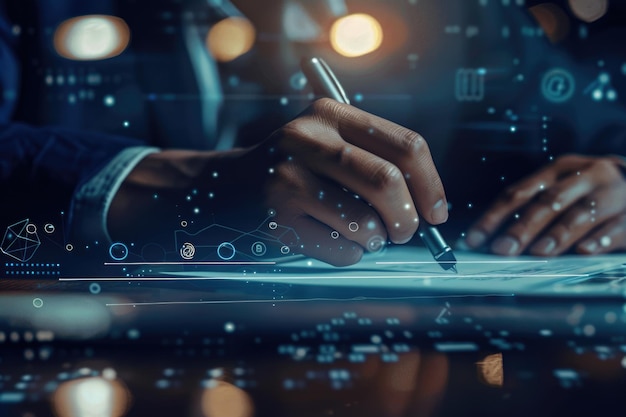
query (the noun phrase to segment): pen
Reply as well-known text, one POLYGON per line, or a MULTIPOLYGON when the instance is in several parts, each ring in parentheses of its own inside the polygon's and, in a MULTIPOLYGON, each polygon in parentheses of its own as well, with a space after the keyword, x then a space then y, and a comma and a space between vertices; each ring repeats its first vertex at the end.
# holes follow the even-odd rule
MULTIPOLYGON (((349 105, 350 101, 341 85, 330 68, 323 59, 315 57, 310 58, 304 58, 301 63, 302 70, 312 88, 315 93, 349 105)), ((430 252, 437 263, 445 270, 451 270, 456 273, 456 259, 452 250, 443 238, 436 227, 421 220, 418 229, 418 234, 430 252)))

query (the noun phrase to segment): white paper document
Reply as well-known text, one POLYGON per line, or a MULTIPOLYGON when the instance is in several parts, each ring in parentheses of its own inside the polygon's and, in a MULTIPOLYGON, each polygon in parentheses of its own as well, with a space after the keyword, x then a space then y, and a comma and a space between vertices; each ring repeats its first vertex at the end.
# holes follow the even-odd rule
POLYGON ((551 258, 542 258, 526 256, 507 257, 464 251, 456 252, 458 273, 443 270, 426 249, 421 247, 392 246, 383 253, 365 255, 361 262, 348 267, 334 267, 317 260, 305 258, 261 266, 247 265, 236 270, 215 266, 193 271, 162 271, 163 275, 183 277, 191 279, 221 279, 270 282, 279 283, 351 287, 368 287, 422 289, 431 291, 485 293, 559 293, 586 292, 598 294, 609 290, 613 293, 622 291, 621 286, 626 270, 626 255, 584 256, 571 255, 551 258), (589 284, 597 274, 603 274, 603 280, 589 284))

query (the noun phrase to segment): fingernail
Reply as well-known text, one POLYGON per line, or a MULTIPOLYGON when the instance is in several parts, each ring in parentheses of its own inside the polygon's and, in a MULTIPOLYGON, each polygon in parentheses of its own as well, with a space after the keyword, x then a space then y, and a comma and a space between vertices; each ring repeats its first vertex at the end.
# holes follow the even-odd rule
POLYGON ((447 205, 442 198, 434 204, 431 214, 431 217, 434 223, 437 224, 444 223, 448 218, 448 212, 447 205))
POLYGON ((596 241, 592 240, 587 240, 580 244, 580 247, 584 248, 585 250, 589 252, 593 252, 597 251, 598 247, 598 243, 596 241))
POLYGON ((499 238, 494 241, 491 247, 494 252, 501 255, 515 255, 520 246, 519 242, 515 239, 509 236, 499 238))
POLYGON ((467 244, 471 247, 478 247, 482 245, 486 240, 486 235, 483 233, 477 230, 470 230, 467 235, 466 240, 467 244))
POLYGON ((544 237, 535 244, 532 249, 533 252, 540 253, 546 255, 552 252, 556 247, 557 243, 555 239, 551 237, 544 237))

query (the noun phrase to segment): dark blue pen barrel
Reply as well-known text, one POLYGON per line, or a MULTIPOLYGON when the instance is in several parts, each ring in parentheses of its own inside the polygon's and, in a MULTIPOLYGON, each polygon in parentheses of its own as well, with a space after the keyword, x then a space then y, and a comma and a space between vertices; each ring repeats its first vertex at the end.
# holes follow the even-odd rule
POLYGON ((456 259, 451 249, 435 227, 427 224, 422 223, 418 230, 418 234, 426 246, 433 255, 436 261, 438 261, 444 269, 448 269, 452 267, 456 261, 456 259))

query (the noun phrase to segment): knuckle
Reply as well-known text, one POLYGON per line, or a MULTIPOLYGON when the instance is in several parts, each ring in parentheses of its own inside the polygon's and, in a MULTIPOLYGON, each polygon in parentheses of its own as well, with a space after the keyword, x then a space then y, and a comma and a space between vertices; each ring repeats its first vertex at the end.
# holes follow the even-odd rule
POLYGON ((410 156, 422 154, 425 150, 428 150, 428 146, 426 140, 419 134, 413 131, 403 128, 398 128, 402 130, 399 134, 401 138, 402 150, 410 156))
POLYGON ((521 201, 526 199, 525 192, 520 188, 516 186, 507 187, 503 192, 500 198, 501 201, 508 202, 516 202, 521 201))
POLYGON ((285 142, 288 144, 291 140, 296 139, 301 139, 308 136, 310 130, 308 125, 309 123, 307 119, 303 117, 301 117, 292 120, 283 126, 278 132, 277 136, 279 142, 285 142))
POLYGON ((332 149, 327 150, 330 156, 330 160, 339 165, 346 166, 350 165, 350 161, 352 160, 352 152, 350 144, 344 143, 345 144, 340 144, 332 149))
POLYGON ((621 173, 616 166, 614 162, 607 159, 599 159, 594 162, 594 168, 601 174, 604 179, 611 180, 622 177, 621 173))
POLYGON ((386 191, 392 188, 395 188, 400 185, 402 181, 404 181, 402 172, 398 167, 391 163, 385 161, 373 169, 370 181, 378 191, 386 191))

